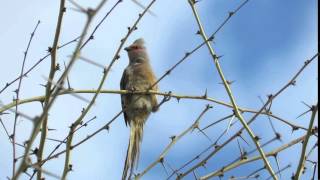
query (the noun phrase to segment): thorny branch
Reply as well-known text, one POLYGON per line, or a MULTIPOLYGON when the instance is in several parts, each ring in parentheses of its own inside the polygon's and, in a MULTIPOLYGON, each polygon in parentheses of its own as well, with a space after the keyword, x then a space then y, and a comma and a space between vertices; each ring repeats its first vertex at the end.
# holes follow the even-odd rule
POLYGON ((18 87, 15 91, 16 95, 15 112, 15 115, 13 129, 13 134, 9 137, 12 139, 13 153, 13 160, 12 177, 13 177, 15 172, 16 164, 17 161, 16 156, 16 135, 17 121, 19 116, 18 109, 18 102, 20 98, 20 92, 22 84, 22 80, 24 76, 23 77, 24 72, 25 64, 30 46, 33 39, 36 31, 40 23, 40 21, 38 21, 32 33, 31 33, 29 41, 26 49, 24 53, 23 63, 22 63, 20 75, 19 80, 18 87))
MULTIPOLYGON (((260 145, 259 141, 256 137, 256 136, 248 125, 243 117, 241 112, 239 110, 229 84, 226 80, 223 72, 221 67, 219 63, 219 59, 215 52, 214 51, 209 41, 206 44, 209 50, 217 70, 224 85, 234 109, 235 115, 240 121, 245 129, 248 133, 255 144, 269 172, 273 177, 274 180, 278 179, 275 174, 270 164, 270 163, 266 157, 263 150, 260 145)), ((200 35, 204 38, 202 39, 207 39, 207 37, 201 22, 197 11, 195 5, 196 1, 194 0, 190 0, 188 1, 192 9, 194 15, 196 19, 200 30, 200 35)))

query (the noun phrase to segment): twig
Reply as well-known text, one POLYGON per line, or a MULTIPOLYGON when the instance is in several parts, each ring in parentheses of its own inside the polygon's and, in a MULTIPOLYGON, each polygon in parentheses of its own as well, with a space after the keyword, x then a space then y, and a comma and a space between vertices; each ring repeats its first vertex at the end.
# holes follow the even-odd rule
POLYGON ((24 76, 23 77, 24 72, 25 64, 30 46, 33 39, 35 33, 40 23, 40 21, 38 21, 33 31, 30 36, 30 38, 28 42, 26 50, 24 53, 23 63, 22 63, 20 75, 19 80, 18 87, 15 91, 16 94, 15 115, 14 121, 12 138, 13 154, 13 160, 12 177, 13 177, 15 172, 17 159, 16 158, 16 146, 15 148, 16 142, 16 130, 17 122, 19 114, 17 113, 18 111, 18 103, 17 103, 20 97, 20 92, 22 84, 22 80, 24 76))
POLYGON ((305 156, 308 143, 309 140, 312 134, 313 126, 317 112, 318 112, 318 104, 316 105, 311 107, 312 114, 311 117, 308 130, 306 136, 305 141, 304 139, 301 153, 299 163, 297 167, 297 168, 296 172, 294 176, 294 180, 299 180, 300 178, 300 176, 305 164, 305 156))
POLYGON ((234 116, 234 114, 233 114, 226 116, 208 125, 201 129, 202 131, 207 129, 213 126, 214 125, 215 125, 230 118, 234 116))

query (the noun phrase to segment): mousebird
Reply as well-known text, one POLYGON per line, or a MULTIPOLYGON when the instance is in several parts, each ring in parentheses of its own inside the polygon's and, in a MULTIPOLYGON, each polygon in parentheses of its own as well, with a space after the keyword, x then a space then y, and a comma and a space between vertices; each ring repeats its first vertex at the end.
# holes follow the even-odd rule
MULTIPOLYGON (((131 93, 121 95, 121 100, 125 123, 125 124, 130 126, 130 137, 126 157, 126 159, 123 171, 122 180, 130 179, 132 175, 134 169, 138 164, 140 149, 140 145, 142 140, 143 134, 143 129, 144 125, 148 118, 151 112, 154 112, 158 110, 158 103, 155 94, 129 94, 131 93)), ((150 60, 147 53, 144 40, 141 38, 133 42, 133 44, 124 49, 127 51, 129 59, 129 63, 123 73, 120 84, 120 90, 138 91, 157 90, 159 88, 155 85, 156 79, 157 80, 150 64, 150 60)))

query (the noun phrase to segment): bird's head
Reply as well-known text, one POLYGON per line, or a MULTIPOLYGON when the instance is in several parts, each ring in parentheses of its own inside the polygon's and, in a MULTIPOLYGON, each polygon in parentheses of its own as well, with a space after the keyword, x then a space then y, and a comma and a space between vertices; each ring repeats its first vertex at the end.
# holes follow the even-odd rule
POLYGON ((138 38, 140 39, 135 40, 131 46, 125 48, 128 54, 130 63, 140 63, 147 62, 149 58, 148 59, 148 55, 146 49, 144 45, 145 43, 143 38, 138 38))

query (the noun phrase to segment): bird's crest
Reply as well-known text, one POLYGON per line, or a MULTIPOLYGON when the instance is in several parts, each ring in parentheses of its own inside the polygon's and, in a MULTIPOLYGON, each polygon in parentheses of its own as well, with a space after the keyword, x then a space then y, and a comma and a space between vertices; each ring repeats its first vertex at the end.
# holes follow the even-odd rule
POLYGON ((143 38, 138 38, 140 39, 135 40, 133 44, 131 45, 144 46, 145 42, 143 38))

